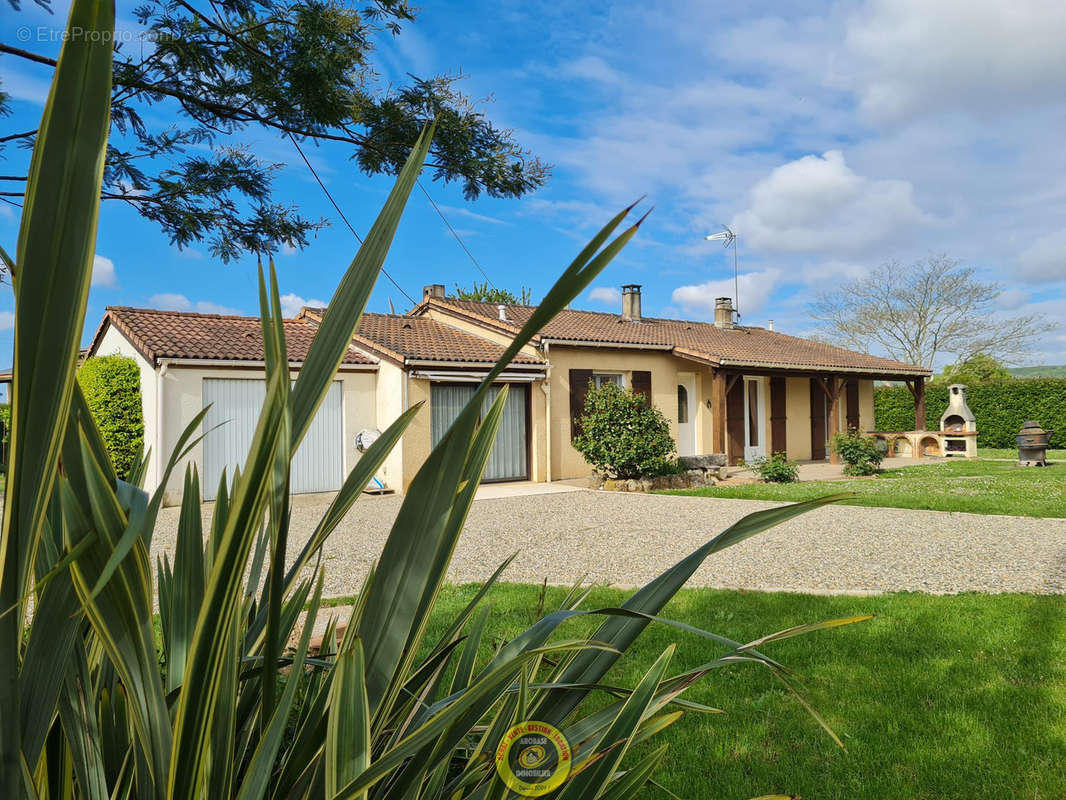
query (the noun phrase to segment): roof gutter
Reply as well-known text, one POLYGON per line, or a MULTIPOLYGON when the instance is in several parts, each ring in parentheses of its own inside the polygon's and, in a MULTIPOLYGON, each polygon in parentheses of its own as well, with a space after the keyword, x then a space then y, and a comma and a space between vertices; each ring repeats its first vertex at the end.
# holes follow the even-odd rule
POLYGON ((634 349, 665 351, 670 351, 674 349, 674 345, 643 344, 614 342, 587 340, 582 340, 547 338, 542 338, 541 341, 545 343, 568 346, 577 346, 634 349))
MULTIPOLYGON (((405 365, 413 367, 417 366, 424 367, 445 367, 443 366, 464 368, 471 367, 487 367, 491 368, 496 366, 498 362, 494 361, 465 361, 443 360, 413 359, 405 359, 405 365)), ((536 363, 532 364, 520 363, 509 365, 509 368, 513 367, 524 369, 546 370, 548 366, 546 363, 536 363)))
MULTIPOLYGON (((261 360, 219 359, 193 359, 171 358, 161 358, 156 360, 156 366, 161 367, 165 366, 186 367, 231 367, 262 368, 266 366, 265 361, 261 360)), ((346 364, 342 363, 337 371, 378 371, 378 364, 346 364)), ((290 369, 301 369, 305 362, 289 361, 288 365, 290 369)))

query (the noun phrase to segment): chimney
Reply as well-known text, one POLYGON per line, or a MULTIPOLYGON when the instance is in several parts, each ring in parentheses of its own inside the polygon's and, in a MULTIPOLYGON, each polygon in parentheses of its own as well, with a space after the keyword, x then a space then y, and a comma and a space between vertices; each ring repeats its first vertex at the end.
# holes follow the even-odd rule
POLYGON ((441 284, 432 284, 423 287, 423 301, 427 300, 431 298, 441 299, 445 299, 445 287, 441 284))
POLYGON ((641 285, 635 284, 628 284, 622 286, 622 319, 627 321, 636 322, 641 321, 641 285))
POLYGON ((733 327, 734 322, 733 313, 732 298, 728 297, 718 297, 715 301, 714 326, 721 328, 726 328, 733 327))
POLYGON ((768 322, 767 327, 768 331, 773 332, 774 330, 774 326, 773 319, 769 319, 768 322))
POLYGON ((498 319, 501 321, 507 322, 508 320, 506 313, 506 305, 500 303, 497 307, 498 315, 498 319))

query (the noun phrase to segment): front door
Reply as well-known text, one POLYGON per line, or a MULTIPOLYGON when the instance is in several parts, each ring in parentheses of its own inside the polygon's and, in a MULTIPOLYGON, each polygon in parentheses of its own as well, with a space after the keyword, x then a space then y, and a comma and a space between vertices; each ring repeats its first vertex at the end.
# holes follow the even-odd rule
POLYGON ((696 408, 696 387, 694 375, 681 375, 678 379, 677 392, 678 412, 678 455, 683 456, 696 455, 696 428, 695 424, 696 408))
POLYGON ((745 422, 745 447, 744 454, 745 460, 749 462, 766 455, 765 409, 765 393, 763 387, 763 380, 759 378, 744 378, 745 422))

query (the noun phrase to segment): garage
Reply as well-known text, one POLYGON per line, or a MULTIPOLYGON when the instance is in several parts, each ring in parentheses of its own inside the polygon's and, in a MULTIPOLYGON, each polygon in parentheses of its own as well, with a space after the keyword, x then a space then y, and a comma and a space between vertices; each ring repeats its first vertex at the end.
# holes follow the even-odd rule
MULTIPOLYGON (((529 480, 529 409, 530 403, 529 384, 511 384, 494 446, 483 476, 483 482, 529 480)), ((470 383, 432 383, 430 395, 432 444, 434 448, 462 410, 477 392, 477 385, 470 383)), ((494 386, 482 405, 482 413, 488 410, 502 387, 494 386)))
MULTIPOLYGON (((203 494, 205 500, 214 500, 224 469, 228 480, 232 479, 236 466, 243 468, 253 439, 258 418, 265 398, 266 384, 264 380, 246 379, 203 379, 203 405, 211 404, 204 422, 203 494)), ((307 433, 293 459, 290 481, 291 490, 293 494, 338 491, 343 481, 343 395, 341 381, 333 381, 307 433)))

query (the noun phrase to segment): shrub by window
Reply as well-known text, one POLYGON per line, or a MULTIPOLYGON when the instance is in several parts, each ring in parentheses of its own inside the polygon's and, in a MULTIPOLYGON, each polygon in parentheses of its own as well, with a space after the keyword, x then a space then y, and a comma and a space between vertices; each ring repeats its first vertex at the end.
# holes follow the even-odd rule
POLYGON ((584 411, 581 421, 581 434, 573 440, 573 445, 598 472, 608 476, 626 479, 659 475, 670 471, 673 464, 671 457, 675 450, 675 443, 670 433, 669 424, 661 412, 649 404, 642 395, 623 389, 612 383, 606 383, 599 387, 591 386, 586 397, 584 411))
POLYGON ((884 457, 884 452, 873 437, 866 436, 854 429, 847 432, 836 434, 832 443, 833 452, 839 454, 844 464, 843 472, 847 475, 871 475, 875 473, 884 457))
POLYGON ((114 355, 89 358, 76 373, 89 408, 99 428, 106 448, 120 478, 125 478, 134 462, 142 454, 144 438, 144 426, 140 382, 140 371, 134 359, 123 356, 114 355))
POLYGON ((790 483, 798 481, 798 466, 796 462, 788 459, 785 453, 777 452, 768 457, 757 458, 747 464, 763 481, 775 483, 790 483))

